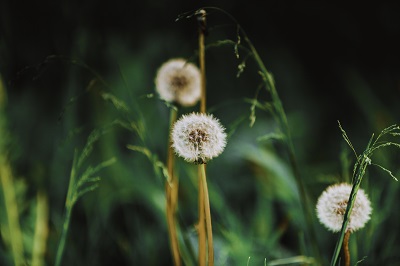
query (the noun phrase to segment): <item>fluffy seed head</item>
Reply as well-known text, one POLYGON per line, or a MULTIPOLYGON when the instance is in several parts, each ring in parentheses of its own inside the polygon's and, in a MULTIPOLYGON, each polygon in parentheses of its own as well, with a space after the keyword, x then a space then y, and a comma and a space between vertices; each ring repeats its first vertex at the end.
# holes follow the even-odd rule
POLYGON ((201 98, 201 74, 197 66, 181 58, 176 58, 168 61, 161 65, 157 72, 155 80, 156 89, 162 99, 169 102, 175 102, 183 106, 192 106, 201 98))
MULTIPOLYGON (((352 189, 352 185, 345 183, 333 185, 325 190, 318 199, 316 207, 317 215, 321 223, 329 230, 333 232, 339 232, 341 229, 350 194, 352 189)), ((346 230, 352 232, 364 227, 365 224, 369 221, 372 210, 370 201, 364 191, 360 188, 357 193, 356 197, 346 230)))
POLYGON ((174 125, 171 132, 172 146, 178 156, 183 157, 187 162, 204 163, 222 153, 226 145, 226 134, 223 127, 218 120, 211 115, 202 114, 200 113, 190 113, 192 114, 182 116, 174 125))

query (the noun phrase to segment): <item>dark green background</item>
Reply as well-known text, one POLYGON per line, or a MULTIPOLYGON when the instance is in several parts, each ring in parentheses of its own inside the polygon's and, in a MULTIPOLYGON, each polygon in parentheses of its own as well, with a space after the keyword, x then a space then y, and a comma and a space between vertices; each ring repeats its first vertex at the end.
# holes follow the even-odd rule
MULTIPOLYGON (((106 89, 127 103, 131 109, 136 103, 146 120, 147 146, 163 161, 165 157, 169 115, 167 107, 155 97, 148 99, 144 96, 155 92, 153 79, 158 67, 171 57, 194 57, 197 47, 197 26, 194 19, 174 20, 181 14, 205 6, 215 6, 223 9, 235 17, 250 38, 269 71, 274 75, 277 89, 287 113, 301 170, 313 202, 331 180, 343 180, 340 155, 346 148, 337 125, 339 119, 357 150, 361 152, 372 134, 400 120, 400 4, 388 1, 358 4, 312 1, 87 1, 15 1, 5 0, 0 2, 0 74, 7 90, 8 100, 5 112, 12 137, 9 152, 15 176, 27 182, 26 199, 34 199, 37 189, 44 188, 50 200, 50 235, 46 262, 52 266, 57 244, 74 147, 81 150, 90 131, 114 120, 119 114, 99 97, 95 90, 86 90, 95 72, 110 85, 106 89)), ((163 197, 163 180, 155 176, 151 165, 144 156, 126 149, 126 145, 141 142, 130 132, 117 128, 100 142, 92 159, 94 163, 115 156, 119 163, 102 174, 103 179, 99 189, 83 198, 74 209, 65 256, 65 265, 170 265, 171 261, 164 217, 161 209, 155 209, 154 197, 163 197)), ((255 64, 250 59, 242 76, 236 79, 237 66, 242 60, 235 58, 233 46, 220 46, 206 50, 208 106, 229 130, 238 117, 249 115, 249 105, 242 100, 253 97, 261 81, 255 64)), ((250 178, 258 173, 256 163, 250 159, 242 160, 241 152, 228 148, 224 157, 210 165, 210 175, 216 175, 215 184, 229 204, 229 209, 238 220, 226 222, 222 207, 215 201, 215 230, 219 232, 224 226, 235 224, 236 228, 227 229, 241 235, 245 244, 246 231, 259 232, 254 222, 260 214, 256 206, 260 201, 258 185, 250 178)), ((398 227, 397 204, 392 206, 393 215, 382 220, 383 225, 374 238, 361 238, 375 243, 364 265, 376 265, 387 258, 386 266, 398 259, 399 242, 394 240, 391 247, 385 247, 385 228, 398 227)), ((228 17, 211 9, 208 16, 209 33, 205 43, 228 39, 236 40, 236 26, 228 17)), ((182 176, 181 219, 184 228, 190 228, 196 219, 196 188, 182 176)), ((274 123, 268 114, 257 111, 258 116, 255 129, 248 128, 248 120, 242 122, 238 139, 252 140, 274 129, 274 123)), ((374 199, 390 190, 398 201, 398 183, 377 170, 379 178, 368 178, 368 184, 373 187, 374 199)), ((245 265, 249 256, 255 257, 252 265, 262 265, 263 258, 277 254, 257 246, 237 253, 241 261, 230 261, 231 265, 245 265)), ((324 259, 329 262, 337 237, 317 225, 324 259)), ((298 254, 298 227, 292 226, 279 242, 293 254, 298 254)), ((268 200, 269 211, 283 217, 281 205, 285 200, 271 196, 268 200)), ((394 152, 382 159, 395 174, 398 168, 399 155, 394 152)), ((10 262, 4 242, 1 242, 0 260, 10 262)), ((264 89, 259 98, 269 100, 264 89)), ((398 236, 398 228, 392 234, 398 236)))

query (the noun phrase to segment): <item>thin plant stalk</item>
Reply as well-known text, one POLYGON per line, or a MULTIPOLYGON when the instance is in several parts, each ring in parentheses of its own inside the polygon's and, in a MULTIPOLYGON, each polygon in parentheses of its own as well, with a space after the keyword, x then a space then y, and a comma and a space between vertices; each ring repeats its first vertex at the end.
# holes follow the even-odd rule
POLYGON ((65 214, 64 219, 61 236, 58 246, 56 256, 55 266, 60 266, 62 261, 64 251, 68 232, 69 228, 72 211, 74 202, 72 200, 73 189, 75 182, 75 175, 76 177, 75 167, 77 160, 76 151, 75 153, 72 166, 67 194, 65 206, 65 214))
POLYGON ((37 195, 36 214, 36 218, 34 238, 33 243, 32 262, 31 266, 40 266, 44 265, 44 258, 46 249, 46 245, 48 234, 48 216, 49 212, 48 205, 48 199, 43 191, 39 191, 37 195))
MULTIPOLYGON (((198 241, 199 243, 198 248, 199 266, 205 266, 206 262, 206 235, 205 212, 205 198, 209 196, 204 194, 206 190, 202 189, 204 187, 202 175, 202 170, 199 166, 198 177, 198 199, 199 211, 198 234, 198 241)), ((197 17, 199 25, 199 62, 201 74, 201 89, 200 110, 201 114, 206 112, 206 86, 205 63, 205 33, 206 15, 204 10, 199 10, 197 17)), ((213 249, 211 239, 211 248, 210 245, 210 241, 208 244, 209 249, 213 249)), ((202 168, 205 168, 204 164, 202 168)))
POLYGON ((199 31, 199 62, 201 74, 201 93, 200 108, 200 112, 205 113, 206 111, 206 85, 205 64, 205 36, 206 18, 206 14, 204 10, 200 10, 198 13, 199 31))
MULTIPOLYGON (((178 189, 179 184, 178 179, 174 172, 174 155, 173 150, 171 146, 171 141, 169 136, 169 142, 167 159, 168 179, 165 186, 166 192, 166 200, 167 198, 166 207, 166 213, 170 240, 171 250, 174 261, 174 266, 180 266, 181 264, 180 254, 177 233, 176 228, 176 224, 175 215, 177 207, 178 189)), ((170 115, 170 126, 171 128, 177 118, 177 108, 171 108, 170 115)))
POLYGON ((63 224, 62 232, 58 247, 57 249, 55 266, 60 266, 62 261, 64 251, 68 233, 69 229, 70 222, 71 218, 72 210, 72 205, 71 208, 66 207, 66 211, 63 224))
POLYGON ((202 175, 201 171, 202 171, 200 167, 198 167, 198 189, 199 187, 198 196, 199 220, 197 227, 198 231, 198 254, 199 266, 205 266, 206 264, 206 235, 205 214, 204 197, 203 182, 201 176, 202 175))
POLYGON ((209 197, 208 188, 207 186, 205 164, 200 164, 202 165, 199 165, 201 173, 201 178, 203 187, 198 189, 204 191, 204 207, 207 233, 208 249, 208 264, 209 266, 213 266, 214 264, 214 256, 213 243, 212 230, 211 215, 209 197))

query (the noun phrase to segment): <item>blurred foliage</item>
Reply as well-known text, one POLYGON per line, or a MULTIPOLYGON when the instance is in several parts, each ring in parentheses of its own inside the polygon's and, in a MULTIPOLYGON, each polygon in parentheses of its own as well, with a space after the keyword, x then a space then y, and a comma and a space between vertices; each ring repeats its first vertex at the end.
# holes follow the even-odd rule
MULTIPOLYGON (((180 14, 202 7, 186 1, 165 2, 153 0, 148 2, 56 1, 5 1, 0 2, 0 144, 1 168, 10 167, 17 205, 23 243, 24 260, 31 262, 34 252, 36 224, 38 213, 45 213, 48 203, 48 232, 43 264, 53 266, 62 232, 70 173, 73 166, 74 150, 83 150, 92 131, 108 128, 93 144, 93 150, 83 166, 97 165, 111 158, 116 158, 116 162, 101 170, 97 189, 86 194, 77 201, 72 212, 62 265, 172 265, 165 214, 165 177, 160 166, 167 155, 169 107, 159 99, 154 89, 154 76, 158 67, 171 57, 187 57, 196 62, 197 30, 194 18, 175 20, 180 14), (128 147, 144 147, 141 153, 128 147)), ((232 14, 246 31, 267 67, 272 72, 287 115, 301 174, 310 197, 311 210, 324 189, 332 183, 350 180, 355 159, 336 124, 339 119, 357 151, 363 150, 371 135, 400 120, 400 42, 400 5, 394 2, 383 1, 370 6, 342 6, 319 2, 291 3, 287 1, 270 1, 265 9, 254 2, 208 1, 203 5, 218 6, 232 14)), ((252 105, 255 95, 261 101, 271 101, 265 90, 258 91, 261 80, 257 66, 250 58, 238 78, 238 67, 243 63, 245 52, 217 42, 227 40, 237 43, 237 26, 220 12, 209 12, 206 59, 208 110, 218 117, 229 133, 228 145, 223 154, 208 164, 207 171, 214 235, 216 265, 265 265, 276 265, 293 262, 307 263, 312 256, 296 183, 275 122, 270 113, 252 105)), ((352 235, 350 242, 353 264, 365 258, 359 265, 397 265, 400 260, 399 214, 396 207, 400 199, 399 184, 379 168, 369 167, 361 186, 368 194, 373 205, 373 217, 365 228, 352 235)), ((187 265, 196 265, 197 239, 194 227, 197 221, 197 168, 177 158, 180 185, 178 217, 181 243, 187 265)), ((12 238, 6 213, 5 188, 3 184, 0 190, 0 265, 13 265, 12 238)), ((338 236, 327 231, 313 217, 320 254, 324 265, 329 264, 338 236)), ((393 150, 376 151, 374 160, 399 177, 399 153, 393 150)), ((197 110, 198 106, 179 110, 179 114, 197 110)))

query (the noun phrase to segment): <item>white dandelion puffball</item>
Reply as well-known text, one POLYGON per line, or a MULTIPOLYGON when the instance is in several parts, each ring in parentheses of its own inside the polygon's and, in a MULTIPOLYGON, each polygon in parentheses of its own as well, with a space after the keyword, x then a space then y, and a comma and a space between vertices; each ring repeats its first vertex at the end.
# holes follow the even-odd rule
MULTIPOLYGON (((341 229, 349 198, 352 189, 352 185, 345 183, 333 185, 326 189, 318 199, 316 207, 317 215, 321 223, 329 230, 333 232, 339 232, 341 229)), ((370 201, 364 191, 360 188, 357 193, 356 197, 346 230, 352 232, 364 227, 365 224, 369 221, 372 210, 370 201)))
POLYGON ((171 132, 172 146, 177 155, 184 158, 187 162, 205 163, 209 160, 221 154, 226 146, 226 135, 224 127, 220 124, 219 120, 211 115, 198 113, 190 113, 192 114, 182 116, 179 120, 175 122, 171 132))
POLYGON ((183 106, 194 106, 201 96, 201 73, 197 66, 181 58, 176 58, 168 61, 161 65, 157 72, 155 80, 156 89, 160 96, 160 98, 168 102, 175 102, 183 106))

